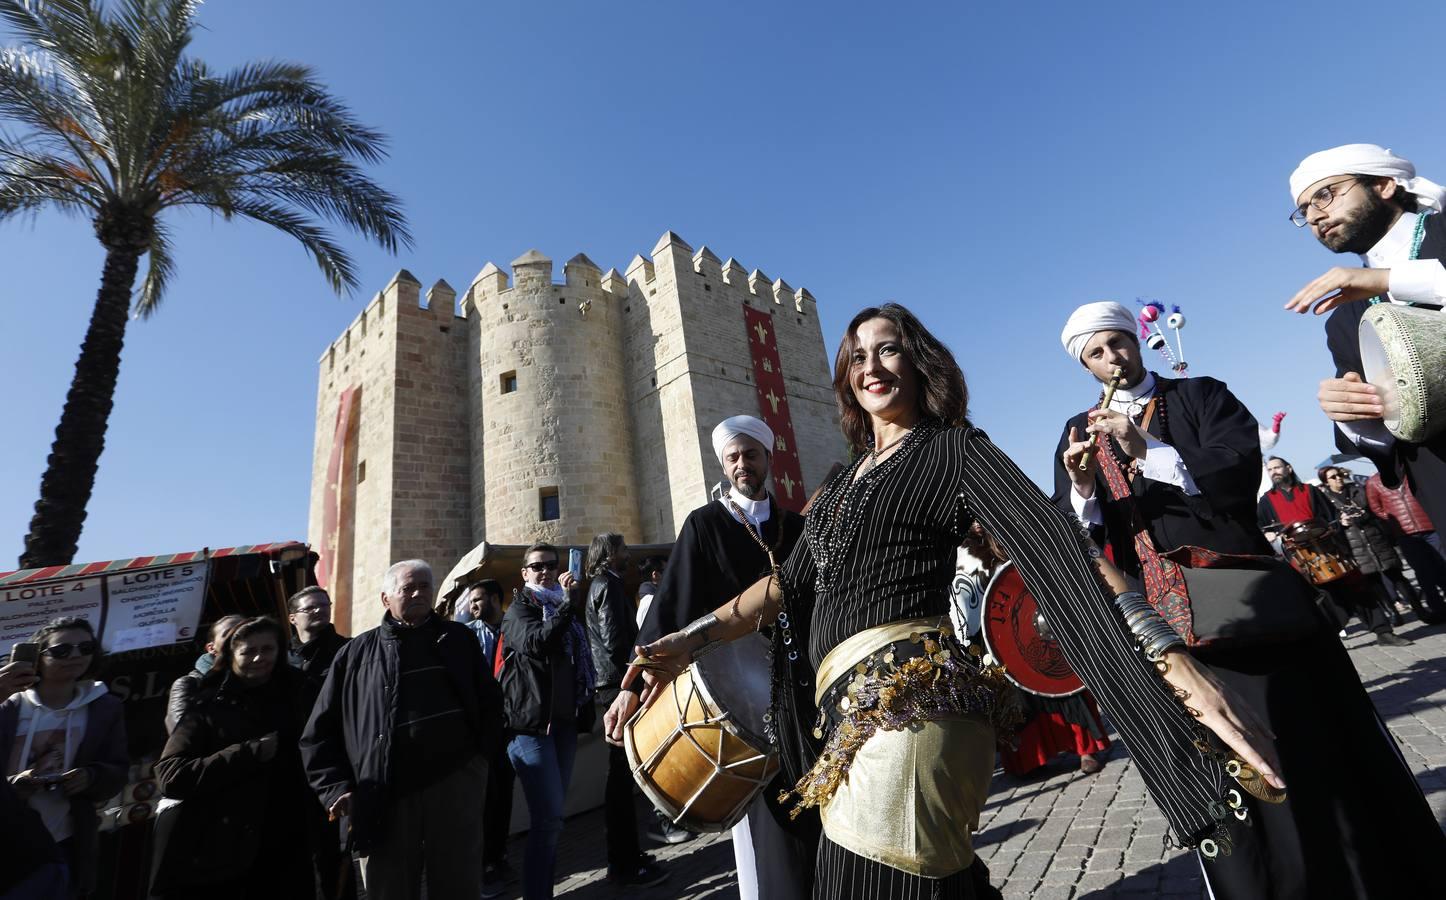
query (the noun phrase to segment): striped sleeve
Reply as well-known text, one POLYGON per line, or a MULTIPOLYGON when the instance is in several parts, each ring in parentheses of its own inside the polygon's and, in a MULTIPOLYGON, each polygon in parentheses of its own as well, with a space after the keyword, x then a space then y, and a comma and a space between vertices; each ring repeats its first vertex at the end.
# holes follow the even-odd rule
POLYGON ((965 438, 964 497, 968 507, 1014 562, 1061 643, 1068 661, 1098 699, 1125 740, 1151 794, 1177 836, 1191 845, 1219 827, 1209 808, 1223 795, 1224 769, 1195 749, 1194 740, 1201 730, 1138 649, 1088 559, 1087 539, 983 432, 973 431, 965 438))

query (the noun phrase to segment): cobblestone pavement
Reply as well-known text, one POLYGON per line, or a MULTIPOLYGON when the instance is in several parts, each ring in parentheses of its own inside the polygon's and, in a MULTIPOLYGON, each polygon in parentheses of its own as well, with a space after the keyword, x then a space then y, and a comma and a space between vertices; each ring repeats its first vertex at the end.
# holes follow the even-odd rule
MULTIPOLYGON (((1068 756, 1032 779, 1015 779, 997 772, 976 844, 991 871, 991 880, 1009 900, 1056 900, 1146 897, 1197 898, 1205 895, 1195 855, 1163 848, 1164 819, 1146 797, 1143 784, 1120 743, 1114 744, 1104 771, 1092 777, 1079 774, 1068 756)), ((1411 647, 1383 648, 1357 628, 1345 639, 1354 662, 1424 790, 1438 819, 1446 824, 1446 629, 1421 627, 1413 619, 1397 632, 1417 642, 1411 647)), ((705 898, 727 900, 738 897, 731 845, 727 834, 703 836, 681 845, 650 850, 672 872, 669 880, 653 888, 624 891, 606 882, 604 825, 600 809, 568 820, 560 843, 557 896, 572 900, 705 898)), ((511 848, 512 865, 521 868, 522 840, 511 848)))

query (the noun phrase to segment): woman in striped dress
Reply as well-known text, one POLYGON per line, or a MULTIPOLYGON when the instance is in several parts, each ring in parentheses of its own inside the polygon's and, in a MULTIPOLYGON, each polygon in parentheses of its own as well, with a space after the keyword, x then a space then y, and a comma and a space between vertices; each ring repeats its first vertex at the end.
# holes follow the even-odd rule
POLYGON ((770 737, 797 783, 788 799, 796 810, 818 807, 825 832, 816 864, 815 898, 997 898, 971 845, 992 772, 996 734, 1016 721, 1015 703, 1000 674, 966 652, 952 634, 947 611, 956 550, 970 525, 979 521, 1016 563, 1074 666, 1112 717, 1180 843, 1191 845, 1223 836, 1224 753, 1196 750, 1204 724, 1237 756, 1274 782, 1273 750, 1257 718, 1171 640, 1122 595, 1132 623, 1128 628, 1083 536, 982 432, 968 425, 965 379, 949 351, 902 306, 891 304, 859 312, 847 330, 836 359, 834 383, 846 438, 859 455, 824 486, 812 504, 804 537, 776 577, 765 578, 723 607, 638 651, 648 663, 630 669, 625 685, 641 671, 648 704, 701 648, 773 624, 774 682, 770 737))

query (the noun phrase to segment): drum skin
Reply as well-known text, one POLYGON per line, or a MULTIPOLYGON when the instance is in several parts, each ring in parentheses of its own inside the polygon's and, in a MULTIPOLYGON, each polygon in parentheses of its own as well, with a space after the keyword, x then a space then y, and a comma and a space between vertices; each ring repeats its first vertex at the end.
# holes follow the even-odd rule
MULTIPOLYGON (((759 648, 731 648, 744 658, 736 661, 726 655, 694 664, 666 687, 657 700, 630 720, 624 731, 626 756, 637 783, 656 808, 687 829, 699 832, 727 831, 742 818, 755 796, 777 771, 779 764, 753 726, 761 723, 738 722, 738 713, 725 709, 719 699, 725 692, 745 687, 757 690, 752 670, 731 679, 729 669, 737 665, 756 666, 759 648)), ((750 703, 737 705, 756 708, 759 698, 750 698, 750 703)), ((766 664, 766 643, 760 648, 766 664)), ((743 640, 763 642, 761 636, 743 640)))
POLYGON ((988 651, 1004 669, 1006 677, 1020 688, 1036 695, 1055 698, 1072 696, 1086 689, 1083 682, 1069 666, 1057 641, 1039 631, 1037 605, 1016 568, 1006 561, 995 574, 985 591, 982 634, 988 651))
POLYGON ((1446 429, 1446 320, 1443 312, 1380 302, 1364 312, 1358 327, 1364 380, 1380 389, 1385 409, 1383 419, 1387 430, 1401 440, 1420 444, 1446 429))

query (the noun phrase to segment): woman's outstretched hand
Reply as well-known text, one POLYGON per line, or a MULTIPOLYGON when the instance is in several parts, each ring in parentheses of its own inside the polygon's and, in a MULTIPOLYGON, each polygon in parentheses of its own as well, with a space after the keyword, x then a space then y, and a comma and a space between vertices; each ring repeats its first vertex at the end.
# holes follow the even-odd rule
POLYGON ((1167 652, 1165 659, 1169 667, 1163 678, 1177 691, 1186 707, 1199 713, 1199 721, 1222 740, 1239 759, 1256 769, 1269 784, 1278 789, 1285 789, 1274 744, 1275 735, 1247 702, 1206 668, 1182 649, 1167 652))

